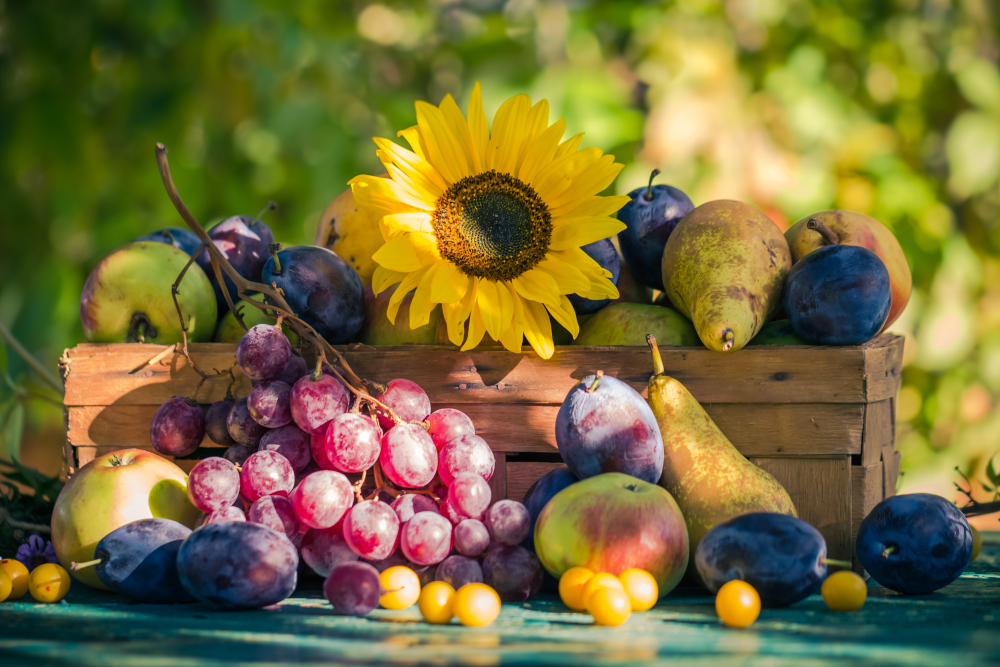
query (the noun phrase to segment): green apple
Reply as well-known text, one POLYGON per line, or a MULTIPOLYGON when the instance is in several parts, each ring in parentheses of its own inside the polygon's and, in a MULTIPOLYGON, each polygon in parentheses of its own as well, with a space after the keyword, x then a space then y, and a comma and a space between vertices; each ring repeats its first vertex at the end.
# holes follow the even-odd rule
POLYGON ((609 305, 593 314, 585 323, 581 323, 581 330, 573 344, 580 345, 600 346, 609 345, 646 346, 646 334, 653 334, 660 346, 703 346, 691 321, 673 309, 657 305, 626 302, 617 302, 609 305))
MULTIPOLYGON (((146 342, 171 345, 182 340, 181 324, 171 293, 171 287, 190 258, 184 251, 164 243, 141 241, 128 244, 116 250, 101 260, 88 277, 81 296, 80 313, 84 334, 89 342, 146 342)), ((215 330, 217 311, 214 290, 203 270, 196 264, 191 264, 179 287, 178 302, 188 326, 188 341, 193 342, 210 341, 215 330)))
POLYGON ((687 567, 689 556, 688 532, 682 515, 673 497, 663 488, 624 474, 611 472, 597 475, 575 483, 560 491, 545 505, 535 524, 534 541, 537 556, 547 571, 558 579, 568 569, 579 566, 616 575, 630 568, 639 568, 647 571, 656 579, 661 597, 670 592, 679 582, 687 567))
POLYGON ((184 471, 176 465, 152 452, 136 449, 126 449, 98 457, 84 466, 71 477, 58 496, 53 510, 51 526, 52 543, 60 563, 78 580, 92 587, 108 590, 101 582, 93 568, 85 568, 74 572, 70 568, 72 562, 85 562, 93 559, 96 546, 102 538, 117 528, 136 520, 154 517, 150 505, 150 492, 161 480, 168 479, 184 485, 187 479, 184 471))
POLYGON ((187 493, 186 482, 179 481, 173 478, 165 478, 156 483, 149 492, 148 501, 150 511, 153 517, 173 520, 193 529, 202 512, 191 503, 187 493))

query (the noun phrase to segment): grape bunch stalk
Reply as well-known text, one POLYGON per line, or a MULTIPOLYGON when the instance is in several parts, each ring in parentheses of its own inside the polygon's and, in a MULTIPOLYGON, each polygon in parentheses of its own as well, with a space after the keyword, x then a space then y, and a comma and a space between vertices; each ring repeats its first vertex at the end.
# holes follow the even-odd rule
MULTIPOLYGON (((244 333, 237 346, 235 365, 254 385, 248 396, 234 397, 234 368, 207 374, 197 367, 187 349, 186 325, 182 320, 183 342, 174 347, 202 379, 195 391, 206 381, 227 374, 231 377, 227 396, 204 411, 193 397, 173 397, 158 409, 151 427, 151 442, 157 451, 177 457, 192 456, 205 437, 227 448, 224 455, 201 459, 191 471, 187 492, 191 503, 204 513, 200 525, 224 521, 245 521, 266 525, 292 542, 307 565, 328 581, 327 594, 337 613, 363 614, 374 594, 368 581, 364 594, 351 581, 366 582, 373 570, 382 573, 400 565, 411 569, 422 584, 440 580, 457 589, 467 584, 489 584, 505 600, 522 601, 538 592, 544 573, 530 546, 530 515, 524 505, 507 499, 494 502, 489 482, 496 466, 493 452, 465 413, 449 408, 433 411, 429 397, 417 383, 398 377, 383 385, 359 378, 338 350, 290 308, 281 288, 244 279, 212 242, 179 197, 169 171, 166 146, 157 143, 156 156, 164 186, 177 211, 207 249, 216 278, 230 277, 241 299, 277 320, 247 328, 226 290, 222 292, 244 333), (298 343, 294 350, 282 325, 295 332, 298 343), (311 369, 302 358, 305 350, 316 357, 311 369), (251 291, 264 294, 263 302, 246 297, 251 291)), ((173 288, 175 302, 183 270, 173 288)))

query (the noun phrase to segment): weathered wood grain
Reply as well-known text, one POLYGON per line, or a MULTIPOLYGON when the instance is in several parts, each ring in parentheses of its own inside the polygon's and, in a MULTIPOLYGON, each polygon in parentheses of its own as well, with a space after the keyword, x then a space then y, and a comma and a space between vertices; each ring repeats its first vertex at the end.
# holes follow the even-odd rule
POLYGON ((904 338, 884 334, 862 346, 865 357, 865 401, 870 402, 875 402, 894 397, 898 392, 901 380, 902 362, 904 347, 904 338))
MULTIPOLYGON (((820 457, 861 453, 863 404, 734 404, 718 403, 703 406, 723 432, 745 456, 787 456, 820 457)), ((464 411, 475 423, 477 431, 495 451, 553 453, 557 451, 554 434, 559 405, 487 404, 435 404, 434 409, 453 407, 464 411)), ((119 405, 67 407, 69 442, 75 446, 148 446, 150 425, 158 405, 119 405)), ((206 437, 201 446, 216 446, 206 437)))
POLYGON ((852 560, 853 542, 851 531, 851 475, 850 456, 825 459, 763 458, 750 458, 752 462, 771 473, 788 492, 801 519, 816 527, 826 540, 830 559, 852 560))
POLYGON ((882 453, 885 446, 894 446, 895 424, 893 410, 893 399, 885 399, 874 403, 870 403, 865 406, 864 425, 861 452, 861 466, 870 466, 882 460, 882 453))
MULTIPOLYGON (((551 360, 541 360, 530 350, 517 354, 499 350, 460 352, 440 345, 353 349, 344 353, 357 374, 379 382, 403 375, 423 386, 434 403, 560 403, 573 385, 583 377, 600 369, 643 391, 651 373, 649 351, 642 347, 559 347, 551 360)), ((895 360, 902 338, 885 335, 866 347, 757 346, 727 356, 699 348, 661 348, 667 373, 679 379, 702 403, 862 403, 889 397, 893 369, 881 367, 895 360)), ((83 345, 65 352, 66 405, 158 404, 174 395, 192 395, 200 379, 177 353, 143 368, 164 346, 125 344, 121 345, 83 345)), ((189 346, 193 359, 204 369, 228 369, 233 365, 234 345, 205 343, 189 346)), ((204 383, 197 400, 208 403, 223 398, 229 377, 204 383)), ((245 379, 236 371, 244 394, 250 388, 245 379)))
POLYGON ((535 482, 541 477, 552 470, 563 466, 560 462, 512 462, 507 464, 507 498, 522 502, 526 493, 535 482))
POLYGON ((901 467, 902 453, 897 451, 884 452, 883 457, 883 479, 884 497, 891 497, 895 495, 896 491, 896 487, 901 467))
POLYGON ((507 498, 508 474, 506 460, 506 456, 504 452, 494 452, 495 462, 494 473, 488 481, 491 491, 491 502, 501 499, 507 498))

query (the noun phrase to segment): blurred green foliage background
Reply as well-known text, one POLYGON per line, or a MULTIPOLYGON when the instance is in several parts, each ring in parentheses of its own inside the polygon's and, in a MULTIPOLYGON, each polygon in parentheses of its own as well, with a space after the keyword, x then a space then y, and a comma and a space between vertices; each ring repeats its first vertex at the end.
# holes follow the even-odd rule
MULTIPOLYGON (((654 165, 697 203, 724 196, 753 202, 783 226, 813 212, 833 207, 865 211, 892 227, 910 260, 915 283, 913 300, 894 330, 907 335, 906 366, 897 408, 905 487, 949 494, 956 464, 978 480, 1000 443, 1000 89, 997 5, 986 0, 678 0, 474 0, 275 2, 256 0, 35 2, 0 0, 0 320, 53 370, 62 350, 82 341, 77 299, 88 272, 103 255, 140 234, 180 223, 160 185, 153 157, 154 141, 170 146, 174 177, 187 204, 205 225, 228 215, 256 213, 271 198, 280 206, 267 220, 283 243, 310 243, 322 208, 358 173, 379 173, 372 135, 389 136, 415 122, 413 102, 455 95, 463 109, 473 82, 482 81, 488 116, 511 93, 549 98, 554 117, 565 116, 570 134, 586 131, 584 143, 612 152, 627 166, 612 189, 622 194, 643 183, 654 165)), ((36 380, 18 358, 0 352, 0 428, 10 447, 24 424, 23 459, 44 470, 58 470, 63 425, 57 397, 36 380)))

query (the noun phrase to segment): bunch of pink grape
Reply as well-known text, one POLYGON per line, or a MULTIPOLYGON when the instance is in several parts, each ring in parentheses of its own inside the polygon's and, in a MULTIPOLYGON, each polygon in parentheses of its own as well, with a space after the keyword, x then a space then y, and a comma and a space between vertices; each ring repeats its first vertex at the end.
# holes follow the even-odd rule
POLYGON ((429 398, 420 386, 406 379, 393 379, 371 400, 357 400, 343 382, 322 368, 311 373, 278 327, 262 324, 249 329, 237 347, 237 365, 255 384, 247 398, 216 402, 204 413, 192 400, 175 397, 160 406, 150 430, 153 447, 173 457, 193 454, 206 434, 215 443, 229 446, 223 457, 203 458, 190 472, 187 492, 192 503, 203 512, 199 525, 222 521, 249 521, 269 526, 296 544, 302 560, 316 573, 327 578, 337 565, 362 559, 381 571, 395 565, 411 566, 424 583, 439 579, 455 587, 483 581, 507 601, 524 601, 539 591, 544 575, 536 556, 520 544, 529 539, 530 516, 523 504, 506 499, 494 503, 489 482, 496 464, 492 451, 467 415, 450 407, 433 411, 429 398), (377 466, 391 485, 363 497, 351 480, 377 466))

